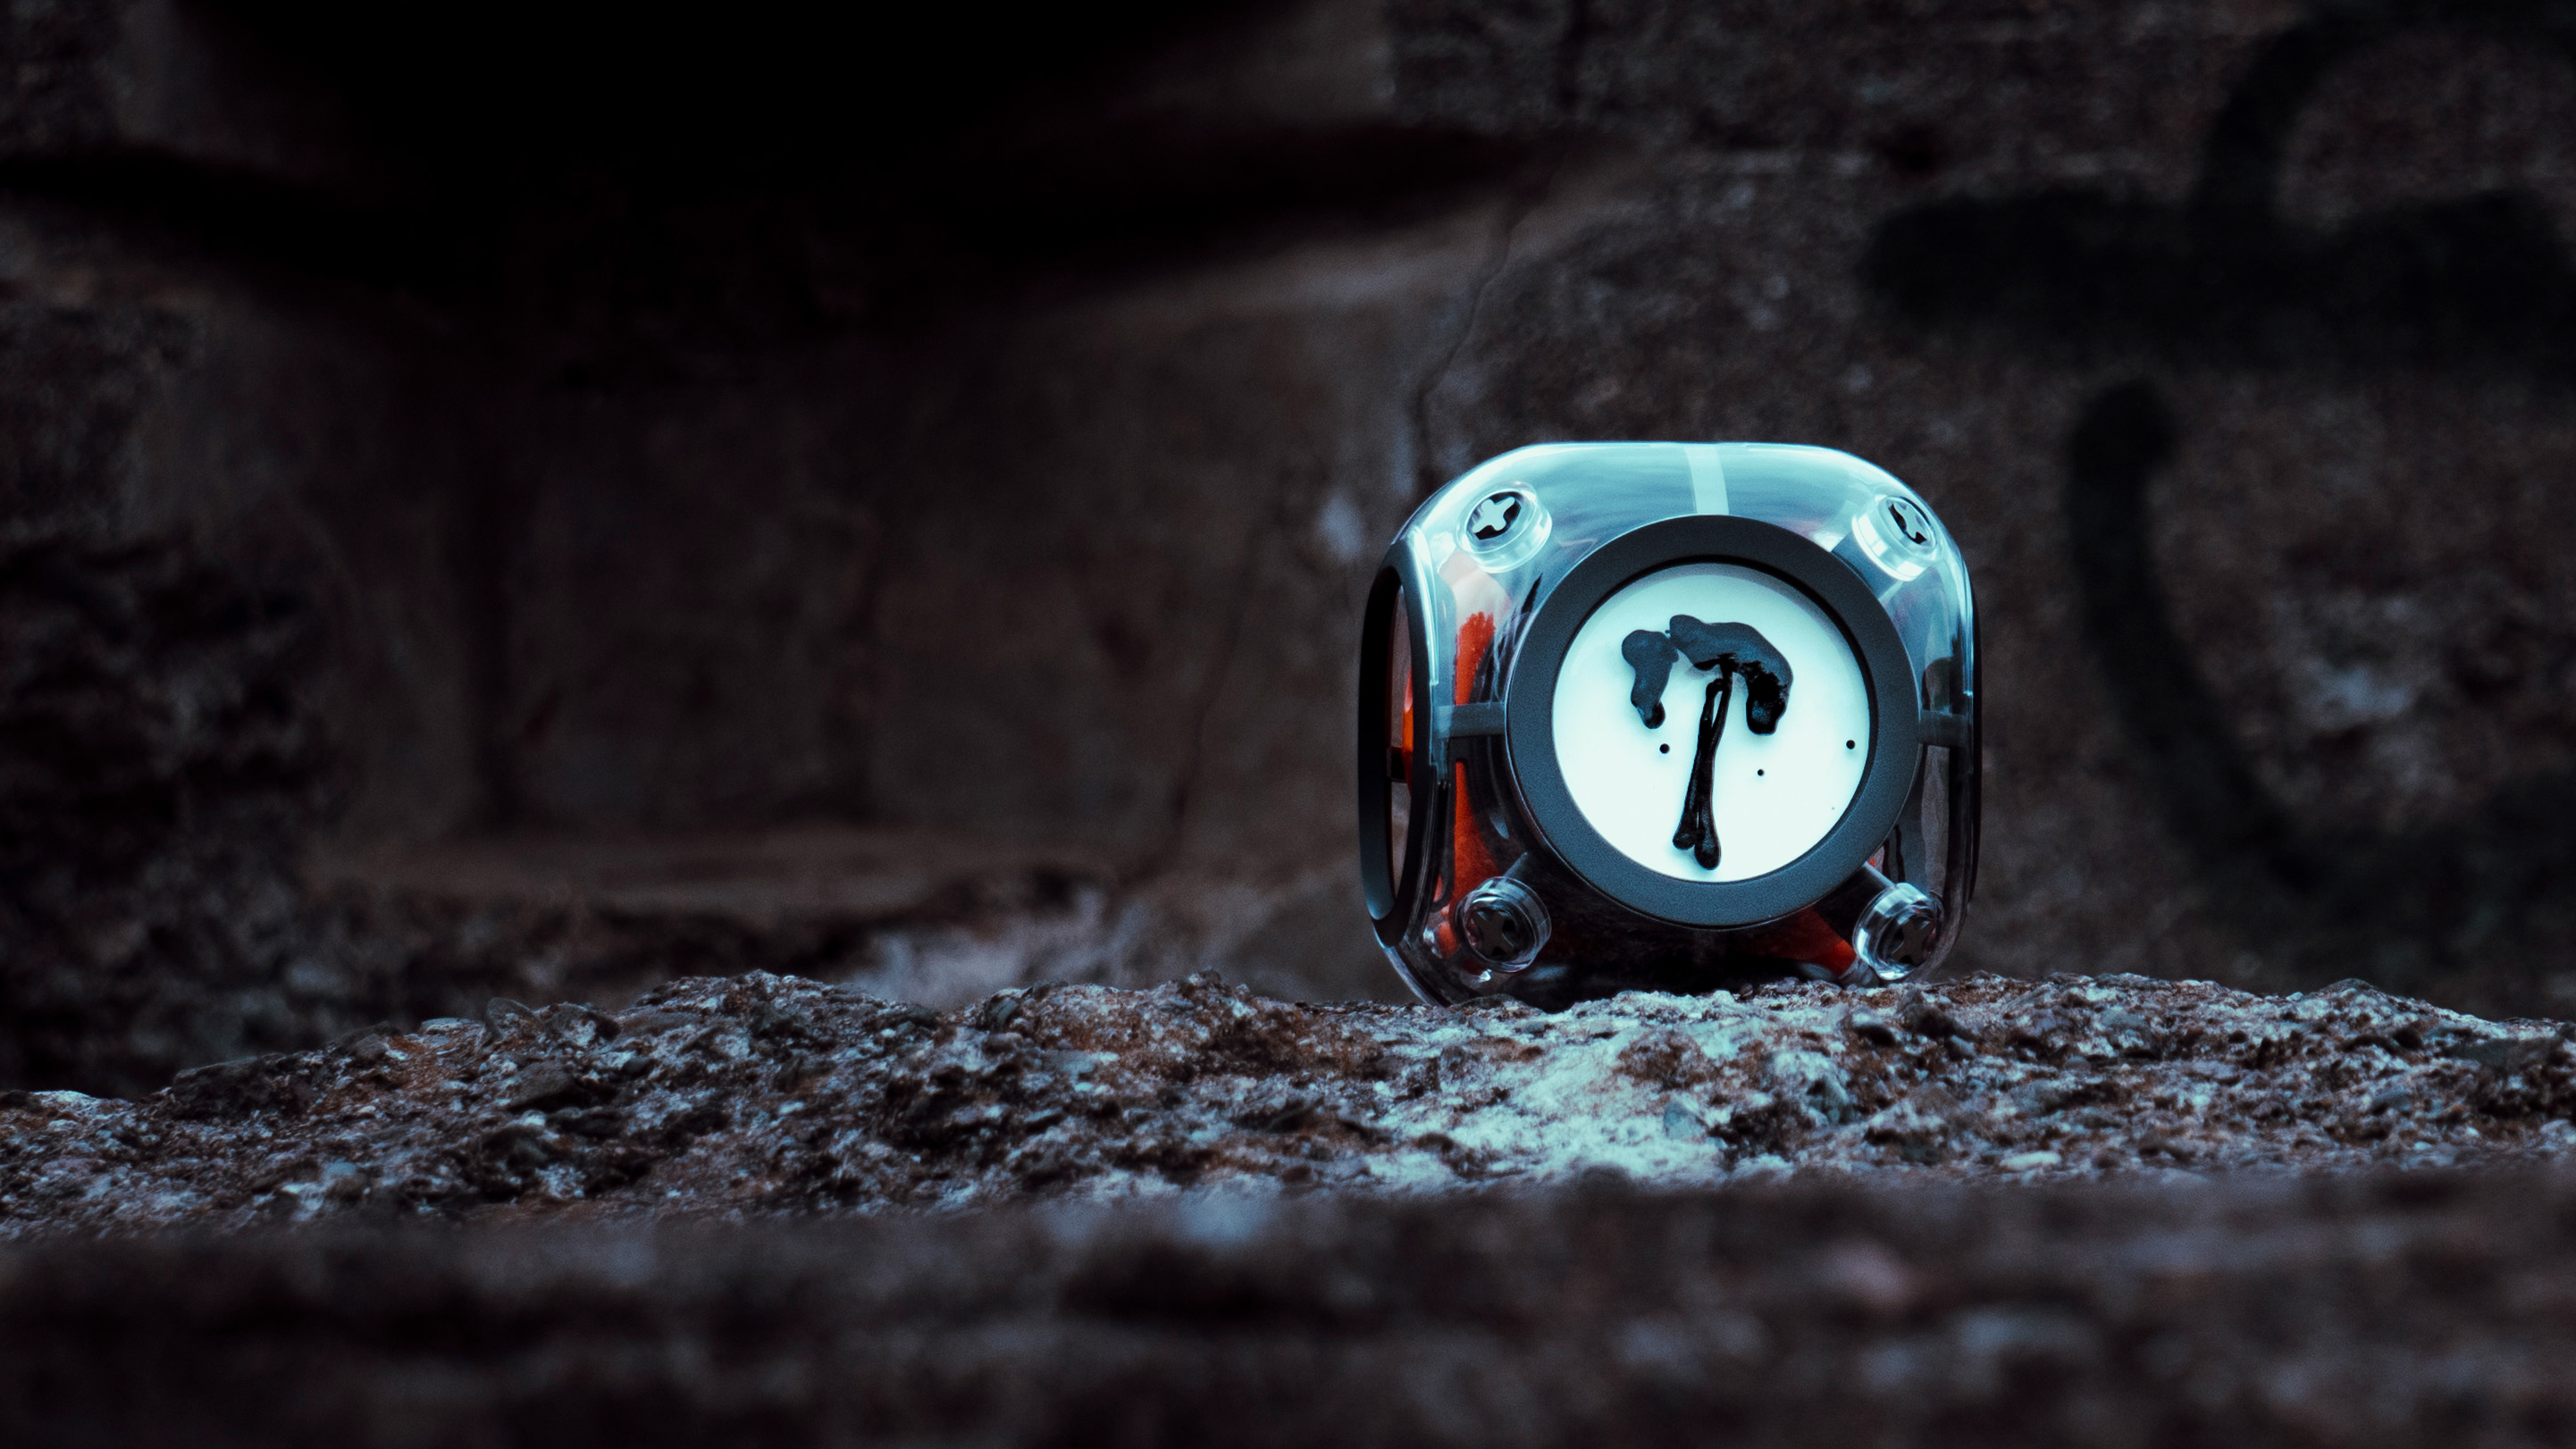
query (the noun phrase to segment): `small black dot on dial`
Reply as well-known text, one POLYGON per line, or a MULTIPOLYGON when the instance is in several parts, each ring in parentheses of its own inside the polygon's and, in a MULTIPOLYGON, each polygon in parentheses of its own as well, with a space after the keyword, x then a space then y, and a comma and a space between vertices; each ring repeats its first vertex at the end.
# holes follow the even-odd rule
POLYGON ((1767 772, 1757 768, 1757 776, 1764 776, 1767 772))
POLYGON ((1670 754, 1670 747, 1669 743, 1659 744, 1659 753, 1670 754))
POLYGON ((1851 749, 1856 748, 1856 742, 1852 740, 1846 740, 1846 748, 1851 749))

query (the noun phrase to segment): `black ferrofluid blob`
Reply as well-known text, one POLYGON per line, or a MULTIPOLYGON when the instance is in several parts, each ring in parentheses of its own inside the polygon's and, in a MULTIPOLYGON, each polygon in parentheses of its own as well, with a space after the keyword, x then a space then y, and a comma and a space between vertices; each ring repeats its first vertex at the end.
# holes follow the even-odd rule
POLYGON ((1747 724, 1755 733, 1772 734, 1784 710, 1793 674, 1784 657, 1759 631, 1738 622, 1709 624, 1690 616, 1675 615, 1666 632, 1634 630, 1622 641, 1622 654, 1633 673, 1630 701, 1648 728, 1659 728, 1665 718, 1661 700, 1675 657, 1687 658, 1697 669, 1742 674, 1748 687, 1747 724))
POLYGON ((1630 701, 1648 728, 1659 728, 1666 716, 1661 701, 1675 657, 1687 658, 1695 668, 1714 672, 1704 696, 1691 772, 1673 846, 1690 852, 1702 869, 1714 869, 1723 854, 1713 815, 1713 763, 1731 705, 1734 678, 1741 674, 1747 683, 1747 726, 1760 735, 1774 732, 1785 709, 1793 675, 1784 655, 1752 626, 1733 622, 1711 624, 1683 614, 1671 617, 1667 632, 1634 630, 1622 641, 1622 654, 1634 673, 1630 701))
POLYGON ((1668 684, 1671 666, 1677 654, 1668 637, 1661 633, 1639 629, 1631 632, 1622 642, 1622 654, 1632 671, 1633 680, 1630 700, 1647 729, 1659 728, 1666 719, 1661 697, 1668 684))
MULTIPOLYGON (((2284 224, 2273 212, 2283 155, 2308 98, 2339 63, 2408 31, 2453 28, 2576 61, 2576 8, 2541 0, 2363 0, 2321 7, 2265 44, 2210 130, 2195 191, 2178 207, 2104 189, 2061 188, 2001 197, 1951 197, 1895 213, 1877 227, 1862 263, 1863 284, 1897 317, 1924 328, 1983 335, 2028 354, 2094 365, 2112 361, 2278 373, 2419 369, 2511 375, 2576 385, 2576 269, 2540 202, 2523 192, 2488 193, 2390 209, 2328 233, 2284 224)), ((2566 886, 2576 865, 2576 766, 2512 782, 2453 826, 2381 832, 2307 829, 2261 785, 2173 624, 2150 557, 2149 478, 2176 455, 2177 423, 2153 383, 2131 380, 2093 396, 2066 442, 2066 519, 2086 638, 2174 833, 2198 867, 2206 892, 2244 939, 2301 979, 2348 975, 2358 967, 2391 984, 2529 1005, 2535 967, 2576 918, 2566 886)))
POLYGON ((1728 670, 1745 678, 1748 694, 1746 713, 1749 728, 1759 735, 1773 733, 1784 710, 1793 674, 1783 655, 1755 629, 1740 623, 1706 623, 1688 616, 1673 616, 1668 631, 1675 647, 1698 668, 1728 670))
POLYGON ((1686 791, 1682 815, 1672 842, 1676 849, 1689 850, 1702 869, 1715 869, 1723 853, 1713 818, 1713 761, 1731 703, 1733 674, 1722 669, 1707 687, 1700 717, 1695 754, 1686 791))

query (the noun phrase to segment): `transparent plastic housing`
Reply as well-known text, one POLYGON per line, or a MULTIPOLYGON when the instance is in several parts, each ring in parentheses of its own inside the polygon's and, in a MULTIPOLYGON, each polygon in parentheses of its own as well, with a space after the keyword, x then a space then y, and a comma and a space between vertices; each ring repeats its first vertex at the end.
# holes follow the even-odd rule
MULTIPOLYGON (((1444 1005, 1502 992, 1550 1009, 1631 988, 1697 992, 1798 975, 1864 985, 1936 971, 1954 946, 1975 888, 1980 754, 1976 626, 1970 580, 1957 547, 1927 503, 1889 473, 1836 449, 1772 444, 1589 443, 1528 447, 1497 457, 1448 484, 1421 507, 1391 546, 1371 593, 1363 634, 1359 710, 1360 838, 1364 886, 1378 937, 1398 971, 1423 999, 1444 1005), (1813 553, 1785 544, 1811 595, 1826 558, 1856 577, 1867 599, 1837 576, 1822 580, 1856 617, 1873 601, 1895 633, 1872 677, 1905 671, 1875 694, 1877 799, 1903 802, 1882 836, 1873 813, 1777 873, 1760 919, 1713 924, 1649 891, 1619 891, 1577 861, 1560 806, 1549 814, 1514 691, 1533 637, 1561 636, 1586 589, 1674 529, 1649 526, 1689 517, 1747 519, 1796 535, 1813 553), (1882 719, 1912 699, 1912 719, 1882 719), (1566 607, 1548 607, 1571 574, 1566 607)), ((1852 636, 1885 639, 1885 628, 1855 617, 1852 636)))

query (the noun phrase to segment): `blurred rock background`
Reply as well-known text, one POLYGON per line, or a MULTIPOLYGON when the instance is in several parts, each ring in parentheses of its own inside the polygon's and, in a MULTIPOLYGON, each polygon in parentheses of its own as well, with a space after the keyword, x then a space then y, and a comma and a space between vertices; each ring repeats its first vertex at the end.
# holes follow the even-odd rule
POLYGON ((1561 438, 1773 439, 1843 446, 1904 476, 1937 505, 1977 570, 1989 671, 1987 850, 1961 969, 2137 971, 2283 988, 2356 975, 2490 1015, 2576 1008, 2576 489, 2576 21, 2538 0, 2445 4, 1346 0, 832 16, 804 8, 330 7, 279 0, 19 0, 0 22, 0 1084, 134 1092, 184 1066, 515 997, 616 1001, 668 977, 763 967, 945 1005, 1034 978, 1140 984, 1211 966, 1290 998, 1389 996, 1349 861, 1350 640, 1374 556, 1427 490, 1496 451, 1561 438))

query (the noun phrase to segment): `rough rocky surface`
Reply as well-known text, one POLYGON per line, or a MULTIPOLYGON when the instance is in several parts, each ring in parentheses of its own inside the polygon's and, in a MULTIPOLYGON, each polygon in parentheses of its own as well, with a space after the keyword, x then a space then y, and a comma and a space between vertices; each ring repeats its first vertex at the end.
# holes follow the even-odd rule
POLYGON ((2563 1442, 2575 1421, 2576 1181, 2561 1173, 2245 1178, 2186 1187, 1791 1184, 1722 1194, 1498 1193, 1434 1202, 1321 1195, 1290 1203, 1222 1195, 1117 1212, 1083 1208, 733 1228, 440 1232, 353 1228, 0 1250, 0 1416, 20 1444, 658 1445, 1735 1444, 2485 1446, 2563 1442))
POLYGON ((1014 990, 946 1015, 801 980, 760 974, 672 983, 618 1013, 494 1001, 485 1017, 355 1033, 325 1050, 200 1067, 138 1103, 39 1091, 0 1099, 0 1223, 12 1235, 300 1222, 321 1218, 692 1216, 983 1207, 1035 1197, 1122 1198, 1197 1189, 1403 1193, 1607 1179, 1672 1186, 1859 1171, 2026 1181, 2124 1174, 2499 1163, 2576 1151, 2576 1056, 2557 1024, 2484 1022, 2354 985, 2283 999, 2138 977, 1969 980, 1855 993, 1805 983, 1701 1000, 1632 994, 1550 1015, 1506 1002, 1468 1011, 1281 1003, 1205 975, 1145 992, 1090 987, 1014 990))
POLYGON ((2576 1348, 2576 1048, 2557 1022, 2487 1022, 2351 983, 2290 997, 2131 976, 1967 979, 1853 993, 1804 982, 1704 1000, 1632 994, 1550 1015, 1504 1001, 1465 1011, 1281 1002, 1205 974, 1145 991, 1081 985, 1008 990, 949 1013, 756 971, 668 983, 617 1011, 492 1001, 482 1018, 355 1031, 325 1049, 201 1067, 136 1102, 39 1091, 0 1097, 0 1427, 31 1443, 684 1444, 1702 1443, 2513 1444, 2561 1440, 2576 1421, 2563 1359, 2576 1348))

